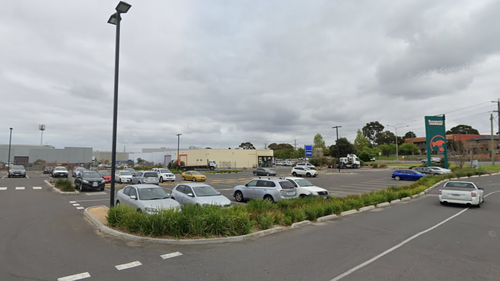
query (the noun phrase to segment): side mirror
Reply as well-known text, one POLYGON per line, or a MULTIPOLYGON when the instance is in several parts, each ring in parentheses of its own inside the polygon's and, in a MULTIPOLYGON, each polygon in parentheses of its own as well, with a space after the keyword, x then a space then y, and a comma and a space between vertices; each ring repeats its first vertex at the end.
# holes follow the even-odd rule
POLYGON ((187 196, 192 197, 194 197, 193 193, 188 193, 187 196))
POLYGON ((138 200, 137 199, 136 195, 131 195, 130 198, 134 200, 138 200))

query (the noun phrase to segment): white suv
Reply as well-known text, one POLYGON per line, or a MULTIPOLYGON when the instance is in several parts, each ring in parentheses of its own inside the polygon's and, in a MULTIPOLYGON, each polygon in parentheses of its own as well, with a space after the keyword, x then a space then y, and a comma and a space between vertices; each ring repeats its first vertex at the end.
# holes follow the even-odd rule
POLYGON ((300 176, 315 177, 319 174, 318 173, 316 170, 306 167, 296 166, 292 168, 291 173, 294 177, 300 176))
POLYGON ((167 169, 163 168, 153 168, 152 171, 154 171, 158 173, 158 178, 160 183, 167 181, 175 182, 175 176, 172 172, 167 169))
POLYGON ((309 163, 298 163, 294 166, 297 167, 304 167, 312 169, 315 169, 315 166, 309 163))
POLYGON ((286 177, 285 179, 291 182, 297 189, 298 194, 300 198, 309 197, 318 197, 329 198, 330 196, 327 190, 323 188, 316 186, 307 180, 303 178, 295 177, 286 177))

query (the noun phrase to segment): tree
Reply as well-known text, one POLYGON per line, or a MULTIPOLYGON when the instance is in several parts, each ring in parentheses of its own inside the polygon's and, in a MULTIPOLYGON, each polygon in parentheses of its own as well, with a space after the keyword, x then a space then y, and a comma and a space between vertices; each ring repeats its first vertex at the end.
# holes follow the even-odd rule
POLYGON ((246 143, 241 143, 239 147, 243 149, 255 149, 254 145, 253 144, 249 142, 244 142, 246 143))
POLYGON ((325 142, 322 137, 319 133, 315 135, 313 141, 313 148, 320 148, 324 149, 325 147, 325 142))
POLYGON ((417 137, 415 133, 411 131, 407 132, 404 136, 404 139, 410 139, 415 138, 417 137))
POLYGON ((145 160, 141 158, 137 158, 137 162, 138 164, 142 164, 146 161, 145 160))
POLYGON ((272 150, 275 150, 275 147, 278 145, 276 143, 272 143, 268 145, 268 148, 272 150))
POLYGON ((294 149, 294 148, 291 144, 285 143, 280 143, 275 145, 273 150, 279 150, 290 149, 294 149))
POLYGON ((465 163, 468 161, 469 157, 470 149, 465 146, 462 142, 463 141, 448 140, 447 143, 447 150, 450 157, 449 158, 454 160, 458 165, 460 169, 462 169, 465 163))
POLYGON ((365 137, 369 139, 372 143, 375 143, 376 135, 383 131, 384 127, 384 126, 377 121, 372 121, 374 122, 367 123, 362 129, 362 131, 365 137))
POLYGON ((335 145, 331 145, 330 148, 330 155, 331 155, 337 158, 341 157, 345 157, 348 154, 356 153, 356 149, 355 149, 353 144, 348 141, 347 138, 339 138, 335 145), (337 144, 338 146, 340 155, 337 154, 337 144))
POLYGON ((420 150, 417 145, 410 143, 403 143, 403 144, 399 146, 399 152, 402 154, 410 155, 415 153, 419 153, 420 151, 420 150))
POLYGON ((362 132, 360 129, 358 129, 356 138, 355 138, 354 142, 354 146, 357 151, 361 151, 366 147, 370 147, 370 142, 362 132))
POLYGON ((377 135, 375 141, 378 145, 389 144, 395 144, 396 138, 396 137, 393 133, 389 131, 385 131, 378 134, 377 135))
POLYGON ((468 125, 461 124, 454 127, 447 131, 446 134, 475 134, 479 135, 479 134, 478 130, 475 129, 468 125))
POLYGON ((390 154, 395 153, 396 149, 396 147, 394 143, 390 144, 384 144, 379 146, 380 149, 383 155, 388 156, 390 156, 390 154))
POLYGON ((283 149, 275 150, 274 153, 275 158, 281 159, 285 159, 296 158, 295 156, 294 158, 295 152, 296 151, 292 148, 287 148, 289 149, 283 149))

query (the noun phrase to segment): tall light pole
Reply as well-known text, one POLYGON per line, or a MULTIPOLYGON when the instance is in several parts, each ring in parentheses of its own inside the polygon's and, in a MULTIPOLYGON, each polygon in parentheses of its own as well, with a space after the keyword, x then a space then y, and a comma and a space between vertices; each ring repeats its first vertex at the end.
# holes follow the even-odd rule
POLYGON ((180 136, 183 134, 177 134, 178 140, 177 155, 177 160, 178 166, 177 166, 179 169, 180 165, 180 157, 179 153, 180 141, 180 136))
POLYGON ((41 124, 39 125, 39 129, 41 132, 41 142, 40 144, 42 147, 43 143, 43 133, 45 129, 45 124, 41 124))
POLYGON ((336 140, 337 155, 337 159, 338 169, 340 173, 340 159, 339 146, 338 139, 339 141, 338 135, 339 137, 338 130, 338 129, 342 127, 343 126, 333 126, 335 127, 331 127, 336 129, 336 134, 337 142, 336 140))
POLYGON ((115 59, 115 65, 114 88, 113 120, 112 144, 111 175, 111 182, 110 203, 111 208, 114 206, 115 184, 116 160, 116 154, 117 132, 118 92, 119 63, 120 30, 121 14, 123 13, 127 13, 131 6, 131 5, 121 0, 115 8, 116 12, 109 18, 108 23, 116 25, 116 36, 115 59))
POLYGON ((386 125, 389 127, 393 127, 395 130, 395 135, 396 151, 396 160, 399 161, 398 152, 398 141, 397 137, 398 138, 397 128, 396 126, 386 125))
POLYGON ((8 158, 7 164, 10 169, 10 162, 11 146, 12 132, 13 128, 10 128, 10 134, 9 143, 8 158))

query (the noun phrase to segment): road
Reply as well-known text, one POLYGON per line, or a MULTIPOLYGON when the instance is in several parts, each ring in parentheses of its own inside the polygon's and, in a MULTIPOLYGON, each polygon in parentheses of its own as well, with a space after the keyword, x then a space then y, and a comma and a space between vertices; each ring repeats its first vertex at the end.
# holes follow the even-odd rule
MULTIPOLYGON (((475 182, 485 188, 485 193, 489 195, 481 208, 469 208, 438 205, 437 190, 421 198, 385 208, 341 218, 337 220, 291 230, 240 243, 192 246, 147 244, 132 242, 100 234, 83 216, 80 210, 70 202, 75 197, 85 200, 101 200, 98 195, 83 194, 66 196, 52 192, 43 182, 45 175, 29 173, 30 179, 0 179, 0 280, 78 280, 82 278, 90 280, 378 280, 500 280, 500 245, 499 241, 500 227, 500 199, 499 176, 473 178, 475 182)), ((101 205, 100 201, 85 201, 97 205, 101 205)))

